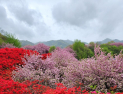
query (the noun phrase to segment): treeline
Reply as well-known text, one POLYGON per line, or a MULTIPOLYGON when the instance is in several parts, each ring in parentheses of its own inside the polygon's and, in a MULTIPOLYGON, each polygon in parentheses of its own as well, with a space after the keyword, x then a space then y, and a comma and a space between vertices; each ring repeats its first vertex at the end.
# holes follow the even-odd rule
MULTIPOLYGON (((67 46, 71 48, 75 51, 76 55, 76 58, 79 60, 87 58, 90 58, 94 56, 94 47, 99 45, 102 51, 106 53, 104 54, 107 55, 108 53, 112 53, 111 54, 114 58, 116 54, 117 56, 123 48, 123 43, 115 43, 112 41, 105 44, 100 44, 100 45, 96 43, 92 42, 89 43, 89 45, 85 45, 84 43, 79 40, 75 40, 73 44, 74 45, 71 45, 67 46)), ((53 51, 55 48, 55 46, 51 46, 50 49, 50 53, 52 49, 53 51)))
MULTIPOLYGON (((109 53, 111 53, 111 54, 114 58, 116 54, 117 56, 123 48, 123 43, 116 43, 113 41, 109 42, 105 44, 99 44, 92 42, 89 43, 89 45, 85 45, 84 43, 79 40, 75 40, 73 44, 66 47, 66 48, 69 47, 75 52, 75 57, 79 60, 87 58, 90 58, 94 56, 94 49, 95 45, 99 45, 103 52, 105 52, 105 56, 106 55, 109 53)), ((2 48, 2 46, 6 44, 10 44, 18 48, 21 48, 21 44, 19 40, 13 36, 13 35, 6 32, 5 33, 3 36, 0 32, 0 48, 2 48)), ((51 46, 49 50, 50 53, 56 49, 56 48, 55 46, 51 46)))

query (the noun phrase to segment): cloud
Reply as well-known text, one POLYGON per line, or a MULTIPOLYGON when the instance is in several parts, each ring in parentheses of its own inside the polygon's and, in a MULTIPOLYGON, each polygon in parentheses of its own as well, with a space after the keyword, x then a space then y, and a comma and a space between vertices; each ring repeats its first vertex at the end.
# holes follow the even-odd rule
POLYGON ((43 18, 42 17, 41 13, 40 13, 37 11, 33 9, 29 9, 28 6, 28 5, 24 0, 22 1, 23 0, 19 1, 17 0, 16 2, 10 3, 9 3, 7 7, 10 12, 16 17, 16 19, 29 25, 33 25, 36 24, 38 20, 37 21, 37 17, 39 20, 43 18))
POLYGON ((68 23, 72 25, 81 26, 85 24, 90 20, 91 20, 97 17, 97 11, 96 6, 90 1, 91 2, 87 2, 90 0, 84 1, 86 0, 78 0, 74 1, 76 0, 71 0, 71 1, 66 3, 64 2, 60 3, 55 6, 54 7, 52 11, 52 14, 54 18, 57 22, 64 22, 68 23))
POLYGON ((46 36, 51 37, 49 32, 50 30, 48 26, 44 23, 43 18, 41 13, 35 9, 30 9, 28 4, 25 0, 17 0, 13 2, 11 1, 13 0, 7 0, 9 1, 5 0, 6 1, 2 0, 0 3, 1 3, 0 10, 1 17, 0 18, 0 28, 9 33, 16 35, 17 38, 18 36, 18 39, 23 40, 29 40, 33 42, 44 41, 47 39, 46 36))
POLYGON ((103 24, 102 25, 99 30, 101 32, 100 35, 101 36, 103 36, 111 34, 114 32, 119 32, 117 31, 116 30, 116 29, 120 24, 121 23, 123 22, 123 17, 122 19, 123 13, 122 9, 123 10, 122 4, 123 2, 122 0, 109 0, 109 2, 106 2, 102 4, 99 8, 100 10, 98 14, 98 20, 101 20, 99 21, 103 24))
POLYGON ((123 6, 122 8, 123 1, 121 0, 108 0, 106 1, 102 0, 96 1, 98 0, 15 0, 13 3, 13 0, 0 0, 0 28, 8 32, 9 33, 15 34, 20 40, 28 40, 34 42, 45 41, 52 40, 57 39, 55 40, 62 39, 68 39, 73 40, 78 39, 85 42, 101 40, 105 38, 118 38, 122 39, 122 33, 123 27, 122 29, 123 19, 123 6))
POLYGON ((0 20, 4 19, 2 20, 5 20, 7 16, 6 11, 4 7, 0 6, 0 17, 1 15, 0 20))
MULTIPOLYGON (((122 5, 123 1, 121 0, 107 0, 107 2, 106 2, 103 0, 98 1, 96 0, 72 0, 68 2, 63 2, 55 5, 53 9, 52 10, 52 14, 54 18, 58 24, 63 23, 65 24, 66 23, 70 24, 72 27, 73 25, 85 30, 86 33, 89 29, 90 30, 89 32, 93 32, 94 35, 95 33, 95 29, 98 35, 99 33, 99 37, 104 37, 110 35, 114 32, 116 32, 116 28, 120 25, 119 24, 123 22, 123 9, 122 5)), ((91 33, 87 33, 89 34, 91 33)))

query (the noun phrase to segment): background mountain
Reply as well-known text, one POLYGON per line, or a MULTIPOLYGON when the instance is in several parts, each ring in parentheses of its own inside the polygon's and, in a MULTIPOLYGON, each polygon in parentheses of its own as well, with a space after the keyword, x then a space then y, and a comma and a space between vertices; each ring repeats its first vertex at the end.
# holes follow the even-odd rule
POLYGON ((107 43, 111 41, 114 41, 108 38, 105 39, 101 41, 97 41, 93 43, 103 44, 107 43))
MULTIPOLYGON (((42 43, 48 46, 54 46, 64 48, 68 46, 68 45, 72 45, 74 42, 75 41, 67 40, 54 40, 42 42, 33 43, 29 41, 25 40, 20 40, 20 41, 22 45, 22 46, 29 45, 35 45, 39 43, 42 43)), ((104 44, 110 42, 110 41, 119 42, 123 43, 123 40, 114 39, 114 40, 107 38, 101 41, 96 41, 93 43, 104 44)), ((84 42, 85 44, 89 44, 90 43, 84 42)))
POLYGON ((97 41, 93 43, 96 43, 103 44, 107 43, 111 41, 113 41, 117 43, 118 42, 123 43, 123 40, 113 39, 114 40, 107 38, 101 41, 97 41))
POLYGON ((52 41, 43 42, 39 42, 35 44, 42 43, 48 46, 52 46, 64 48, 68 46, 69 45, 73 44, 73 41, 67 40, 68 41, 64 40, 50 40, 52 41))
POLYGON ((32 45, 32 46, 35 45, 35 44, 29 41, 25 40, 20 40, 21 44, 21 46, 32 45))
MULTIPOLYGON (((48 46, 54 46, 64 48, 68 46, 68 45, 72 45, 74 41, 68 40, 54 40, 43 42, 32 43, 32 42, 25 40, 20 40, 22 46, 31 45, 35 45, 39 43, 42 43, 48 46)), ((86 42, 83 43, 88 44, 86 42)))
MULTIPOLYGON (((28 45, 33 45, 31 46, 38 44, 38 43, 42 43, 48 46, 54 46, 64 48, 68 46, 73 44, 74 42, 75 41, 67 40, 53 40, 49 41, 41 42, 34 43, 27 40, 19 40, 21 44, 22 47, 28 45)), ((123 40, 113 39, 114 40, 107 38, 101 41, 96 41, 93 43, 104 44, 112 41, 117 42, 123 43, 123 40)), ((0 46, 2 43, 3 42, 8 38, 5 36, 4 36, 1 32, 0 35, 0 46)), ((90 43, 84 42, 82 43, 85 43, 87 45, 90 43)))

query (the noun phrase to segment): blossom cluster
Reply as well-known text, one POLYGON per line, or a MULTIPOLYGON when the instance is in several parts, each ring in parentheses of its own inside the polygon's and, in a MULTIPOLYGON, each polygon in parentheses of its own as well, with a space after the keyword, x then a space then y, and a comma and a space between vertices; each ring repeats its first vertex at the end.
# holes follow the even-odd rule
POLYGON ((51 56, 51 53, 45 53, 47 54, 42 54, 41 56, 42 60, 46 59, 46 58, 51 56))
POLYGON ((18 48, 12 44, 6 43, 2 43, 2 45, 0 45, 0 48, 18 48))
POLYGON ((66 76, 66 81, 69 87, 71 83, 71 86, 75 85, 77 81, 84 84, 84 87, 81 88, 85 88, 89 90, 96 90, 102 92, 108 92, 110 89, 110 87, 117 86, 117 89, 116 87, 115 91, 119 91, 123 92, 123 85, 122 81, 123 77, 123 55, 121 54, 120 54, 116 56, 115 55, 115 59, 109 54, 106 55, 102 52, 100 47, 98 46, 99 47, 95 47, 95 56, 91 58, 84 59, 78 62, 74 63, 73 63, 67 68, 69 72, 65 72, 65 75, 69 75, 70 76, 66 76), (95 86, 93 85, 98 85, 93 89, 89 86, 95 86))
MULTIPOLYGON (((7 94, 5 93, 12 94, 63 94, 89 94, 92 90, 91 94, 98 94, 95 91, 103 92, 111 92, 111 90, 117 92, 123 92, 122 87, 123 89, 123 84, 122 80, 123 76, 123 55, 120 53, 119 55, 115 56, 115 61, 114 58, 109 54, 105 55, 101 50, 99 46, 97 48, 95 45, 95 56, 91 58, 83 59, 79 61, 74 57, 74 51, 73 53, 71 49, 68 50, 59 48, 55 49, 52 53, 47 53, 39 54, 39 52, 35 50, 29 50, 21 48, 4 48, 0 49, 0 76, 1 74, 0 81, 0 93, 3 94, 7 94), (56 85, 55 83, 60 83, 56 85), (80 85, 82 83, 85 85, 80 85)), ((115 93, 118 94, 122 94, 120 93, 115 93)), ((103 94, 105 93, 101 93, 99 94, 103 94)), ((111 93, 106 93, 109 94, 111 93)))
POLYGON ((119 43, 112 43, 109 45, 114 45, 118 47, 119 46, 123 46, 123 43, 117 42, 119 43))
POLYGON ((41 54, 39 55, 45 54, 49 52, 50 47, 45 45, 42 43, 43 44, 39 43, 36 45, 32 46, 28 45, 21 48, 26 49, 39 52, 41 54))
MULTIPOLYGON (((54 92, 54 94, 58 94, 57 90, 58 92, 58 90, 51 89, 50 87, 42 85, 42 81, 39 82, 39 80, 31 81, 31 82, 28 80, 24 81, 21 83, 17 81, 12 80, 10 77, 10 76, 7 75, 5 79, 3 77, 3 72, 1 72, 0 81, 0 93, 3 94, 7 94, 5 93, 10 94, 34 94, 32 93, 36 94, 34 93, 39 94, 45 92, 45 94, 49 94, 49 91, 46 90, 49 90, 54 92)), ((14 66, 12 65, 19 63, 17 62, 22 63, 18 61, 21 61, 25 60, 25 62, 27 61, 26 58, 23 58, 27 56, 28 58, 32 56, 41 56, 37 54, 39 53, 35 54, 33 54, 37 52, 32 52, 32 54, 29 53, 29 50, 15 49, 16 48, 11 49, 7 48, 1 49, 0 48, 1 54, 1 55, 0 55, 2 59, 5 59, 5 58, 3 58, 8 55, 8 57, 6 57, 6 60, 7 61, 8 60, 15 59, 16 61, 15 63, 9 62, 7 62, 5 63, 7 64, 7 63, 11 66, 6 66, 8 67, 7 68, 4 66, 1 66, 1 69, 5 69, 3 70, 7 72, 5 73, 10 73, 11 75, 12 69, 11 67, 14 66), (16 55, 19 57, 23 57, 22 60, 20 59, 22 58, 17 58, 16 55), (12 55, 14 52, 15 57, 12 55), (24 53, 26 53, 27 51, 27 54, 24 55, 24 53), (9 63, 13 63, 11 65, 9 63)), ((65 90, 61 88, 61 92, 60 90, 61 93, 67 92, 66 89, 65 90)), ((4 62, 1 62, 1 65, 3 65, 4 62)), ((49 64, 49 66, 51 70, 51 66, 49 64)), ((22 67, 27 66, 25 65, 23 66, 22 64, 22 67)), ((18 71, 17 69, 16 71, 18 71)), ((69 93, 65 93, 67 94, 69 93)), ((14 69, 13 70, 14 72, 14 69)), ((69 91, 70 93, 70 90, 69 91)))

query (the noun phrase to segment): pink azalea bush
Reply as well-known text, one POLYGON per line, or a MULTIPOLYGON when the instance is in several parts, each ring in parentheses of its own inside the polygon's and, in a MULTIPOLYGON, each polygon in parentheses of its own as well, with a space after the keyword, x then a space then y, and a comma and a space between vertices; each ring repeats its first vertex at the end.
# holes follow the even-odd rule
POLYGON ((77 62, 77 59, 69 52, 65 50, 59 48, 57 49, 53 52, 52 51, 52 56, 47 58, 46 60, 42 60, 41 57, 41 55, 35 55, 33 54, 30 56, 25 55, 24 60, 23 58, 23 62, 25 62, 25 65, 23 67, 17 68, 17 71, 13 71, 13 80, 18 81, 22 81, 29 80, 31 81, 40 79, 38 80, 43 80, 45 81, 46 79, 46 83, 44 83, 44 84, 53 88, 55 88, 55 83, 63 82, 62 81, 64 77, 65 79, 64 74, 64 68, 68 66, 70 64, 68 63, 77 62))
POLYGON ((63 83, 64 85, 63 80, 66 78, 64 74, 65 70, 67 71, 66 67, 67 69, 67 65, 68 67, 70 63, 71 65, 73 62, 77 62, 78 60, 74 57, 75 56, 68 51, 63 49, 57 48, 59 49, 54 50, 54 52, 52 52, 52 54, 51 58, 46 59, 45 63, 46 62, 47 62, 51 61, 55 63, 55 66, 58 70, 59 68, 59 74, 58 72, 56 76, 55 74, 55 78, 57 82, 55 83, 63 83))
POLYGON ((41 59, 41 55, 37 55, 33 54, 31 56, 25 55, 26 60, 24 59, 21 61, 25 62, 25 65, 16 69, 18 70, 16 71, 11 72, 13 73, 13 76, 12 77, 14 81, 24 81, 28 80, 32 81, 37 80, 41 81, 44 80, 43 84, 47 86, 53 87, 54 85, 54 81, 56 80, 54 76, 54 74, 55 76, 58 70, 55 66, 55 63, 51 61, 47 62, 44 62, 46 61, 41 59))
POLYGON ((119 43, 110 43, 110 45, 114 45, 118 47, 119 46, 123 46, 123 43, 117 42, 119 43))
POLYGON ((102 52, 100 47, 98 46, 99 47, 95 47, 95 57, 89 58, 82 60, 79 62, 73 63, 67 67, 68 71, 66 72, 65 73, 66 76, 64 77, 68 77, 66 79, 66 84, 64 84, 68 87, 72 87, 76 84, 76 80, 77 81, 84 84, 85 85, 81 88, 85 88, 89 90, 94 90, 102 92, 108 92, 111 86, 112 87, 117 85, 116 91, 122 91, 123 93, 123 81, 122 83, 123 75, 123 55, 121 54, 120 54, 117 56, 115 56, 115 61, 114 58, 110 55, 112 54, 108 54, 107 56, 102 52), (98 85, 94 88, 96 89, 91 89, 90 85, 91 86, 95 86, 93 85, 98 85))
POLYGON ((26 49, 33 50, 34 52, 34 50, 40 53, 40 55, 43 54, 48 53, 48 52, 50 48, 50 47, 43 44, 44 43, 41 44, 40 42, 39 44, 32 46, 28 45, 21 48, 26 49))
POLYGON ((63 49, 69 52, 75 57, 76 55, 75 51, 71 48, 69 47, 63 49))
POLYGON ((2 43, 2 45, 0 45, 0 48, 18 48, 12 44, 6 43, 2 43))

